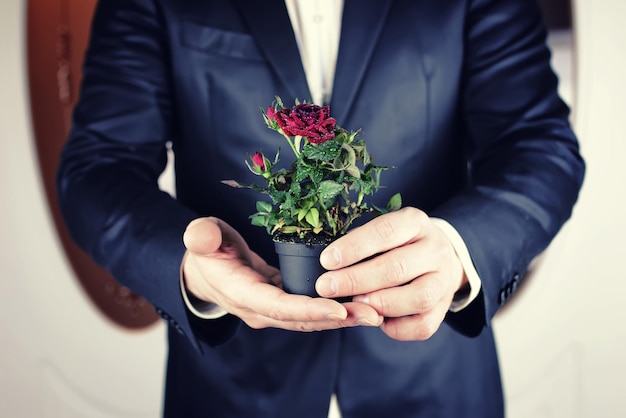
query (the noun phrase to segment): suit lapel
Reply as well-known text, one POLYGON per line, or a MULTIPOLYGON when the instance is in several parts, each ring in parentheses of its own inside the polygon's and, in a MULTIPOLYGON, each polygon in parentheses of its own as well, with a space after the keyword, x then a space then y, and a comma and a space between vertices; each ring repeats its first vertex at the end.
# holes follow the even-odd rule
MULTIPOLYGON (((347 118, 350 108, 358 91, 390 8, 391 0, 345 0, 342 22, 341 36, 331 105, 334 117, 341 123, 347 118)), ((275 72, 293 97, 303 98, 303 92, 310 94, 298 49, 285 5, 283 0, 268 0, 261 2, 253 2, 245 0, 234 0, 243 18, 275 72)))
POLYGON ((272 68, 284 84, 292 97, 303 99, 310 97, 308 86, 295 38, 286 8, 283 0, 266 0, 262 2, 242 0, 235 0, 238 9, 272 68))
POLYGON ((391 0, 345 0, 342 23, 341 36, 331 104, 333 114, 340 124, 344 123, 361 84, 389 11, 391 0))

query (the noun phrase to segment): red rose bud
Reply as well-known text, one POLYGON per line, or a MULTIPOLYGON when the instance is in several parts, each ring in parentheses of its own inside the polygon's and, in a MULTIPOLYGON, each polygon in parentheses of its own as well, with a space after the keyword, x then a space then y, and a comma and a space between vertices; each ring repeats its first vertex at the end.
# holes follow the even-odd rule
POLYGON ((269 106, 267 109, 266 114, 269 120, 276 120, 276 112, 273 106, 269 106))
MULTIPOLYGON (((281 109, 280 111, 272 113, 277 123, 286 135, 291 136, 295 136, 299 135, 307 138, 310 143, 322 143, 334 138, 335 134, 334 130, 336 122, 334 118, 330 117, 330 107, 303 103, 287 109, 281 109)), ((270 116, 268 111, 268 117, 270 116)))
POLYGON ((260 153, 259 152, 255 152, 255 153, 252 157, 253 165, 254 163, 254 168, 259 168, 263 173, 266 169, 264 156, 260 153))

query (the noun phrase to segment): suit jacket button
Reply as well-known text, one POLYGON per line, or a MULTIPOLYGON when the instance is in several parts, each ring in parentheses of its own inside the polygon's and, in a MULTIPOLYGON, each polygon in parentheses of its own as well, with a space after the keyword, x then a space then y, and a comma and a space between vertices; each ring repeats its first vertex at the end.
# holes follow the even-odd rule
POLYGON ((506 300, 506 289, 502 289, 499 294, 499 301, 498 299, 499 305, 503 305, 506 300))
POLYGON ((516 273, 515 273, 513 277, 513 279, 511 285, 512 292, 514 292, 517 288, 521 280, 521 278, 520 274, 516 273))
POLYGON ((171 319, 170 315, 161 309, 159 308, 157 308, 155 312, 165 320, 168 321, 172 320, 171 319))

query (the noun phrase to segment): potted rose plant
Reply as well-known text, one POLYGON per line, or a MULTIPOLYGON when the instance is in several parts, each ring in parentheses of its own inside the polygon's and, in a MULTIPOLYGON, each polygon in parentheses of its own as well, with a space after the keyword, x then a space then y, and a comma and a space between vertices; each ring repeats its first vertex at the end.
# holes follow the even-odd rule
POLYGON ((329 106, 321 106, 297 101, 293 107, 285 107, 278 96, 274 103, 262 112, 266 125, 283 136, 293 153, 295 159, 288 168, 278 168, 280 147, 272 160, 258 150, 245 162, 249 170, 264 179, 264 185, 242 184, 233 180, 223 181, 230 186, 248 188, 269 195, 269 199, 256 202, 256 212, 250 217, 253 225, 264 227, 272 237, 279 260, 284 289, 289 292, 317 296, 314 285, 317 278, 324 271, 319 262, 319 255, 325 246, 338 237, 346 233, 355 220, 366 214, 377 215, 399 209, 402 203, 399 193, 393 196, 384 209, 367 203, 366 196, 372 195, 379 190, 381 173, 390 167, 375 165, 363 139, 358 138, 360 131, 349 131, 339 126, 331 115, 329 106), (297 263, 298 259, 312 265, 312 271, 297 263))

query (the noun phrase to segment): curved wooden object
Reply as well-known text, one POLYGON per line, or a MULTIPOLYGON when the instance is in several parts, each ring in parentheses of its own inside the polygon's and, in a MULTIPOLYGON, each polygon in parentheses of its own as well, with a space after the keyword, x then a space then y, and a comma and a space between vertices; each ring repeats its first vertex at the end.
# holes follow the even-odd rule
POLYGON ((87 46, 91 22, 96 0, 29 0, 27 12, 27 37, 29 81, 32 122, 42 178, 50 209, 60 240, 73 269, 88 297, 108 319, 125 328, 134 329, 144 328, 156 322, 158 317, 150 304, 128 289, 119 285, 108 272, 98 266, 73 243, 60 216, 55 179, 59 157, 71 125, 71 112, 77 99, 82 72, 83 56, 87 46))

